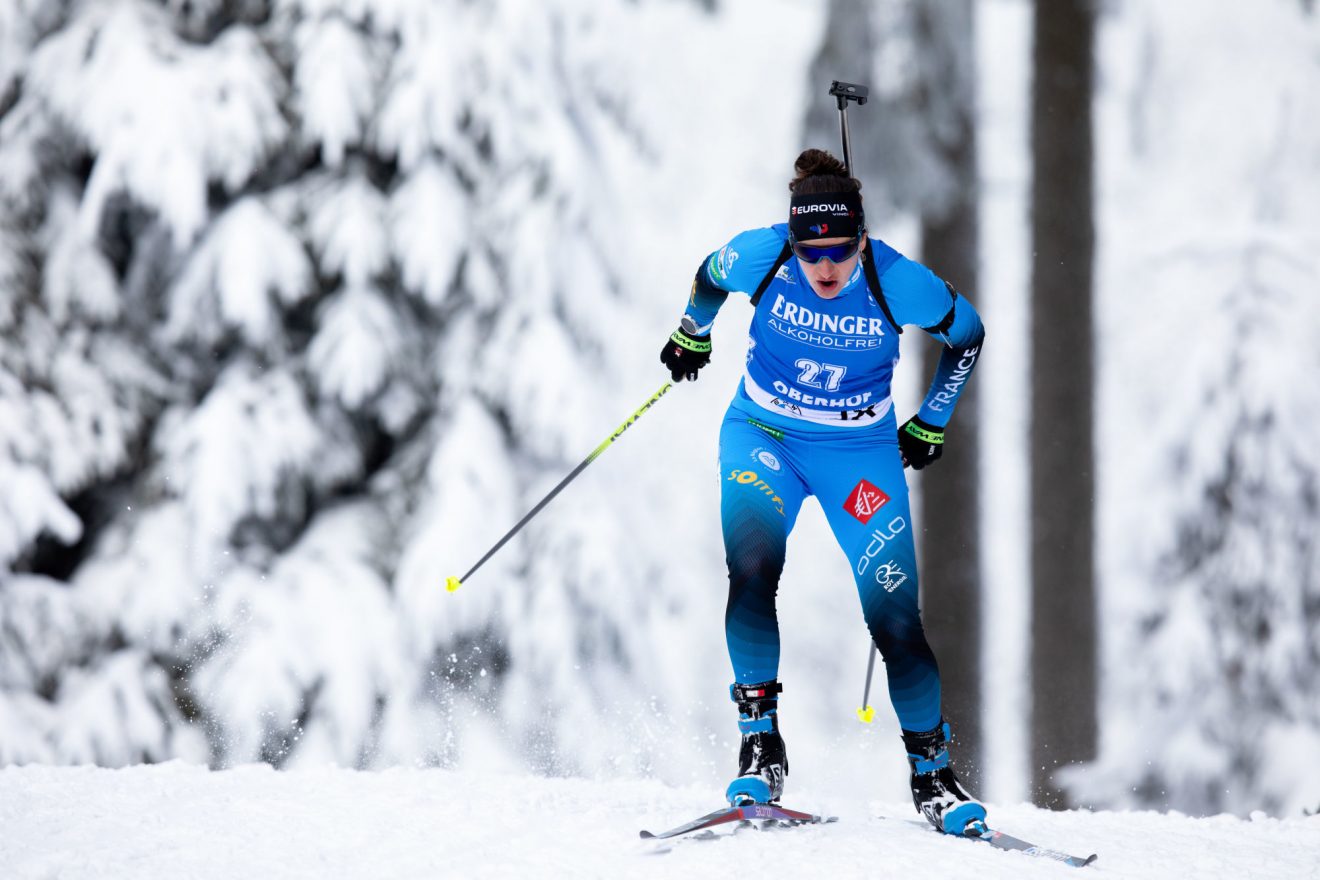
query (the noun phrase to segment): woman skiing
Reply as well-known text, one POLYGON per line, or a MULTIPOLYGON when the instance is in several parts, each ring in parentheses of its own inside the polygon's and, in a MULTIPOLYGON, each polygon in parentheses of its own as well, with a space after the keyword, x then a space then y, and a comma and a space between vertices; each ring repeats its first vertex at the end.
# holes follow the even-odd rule
POLYGON ((978 314, 967 300, 929 270, 866 234, 859 183, 829 152, 803 151, 795 164, 788 223, 744 232, 702 261, 683 318, 660 354, 675 381, 694 380, 710 358, 712 324, 729 291, 749 291, 754 308, 744 375, 722 424, 720 437, 721 515, 730 585, 725 623, 741 737, 738 774, 725 792, 732 806, 779 801, 789 766, 777 716, 780 641, 775 600, 787 539, 804 498, 814 494, 853 570, 867 627, 885 662, 890 697, 903 731, 915 806, 939 830, 958 835, 970 821, 984 819, 985 809, 961 787, 948 760, 948 727, 942 720, 939 672, 919 616, 916 559, 904 466, 921 469, 940 457, 947 422, 979 354, 984 334, 978 314), (898 427, 889 393, 903 325, 917 325, 945 345, 933 382, 917 414, 898 427))

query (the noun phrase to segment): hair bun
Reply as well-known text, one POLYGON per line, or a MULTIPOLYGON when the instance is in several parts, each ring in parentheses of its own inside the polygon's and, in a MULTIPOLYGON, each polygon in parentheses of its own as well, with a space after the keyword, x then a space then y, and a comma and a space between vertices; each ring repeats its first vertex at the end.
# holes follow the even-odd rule
POLYGON ((795 176, 789 185, 790 191, 797 194, 850 191, 860 191, 861 183, 850 175, 844 164, 832 154, 820 149, 811 148, 803 151, 798 157, 795 163, 795 176))
POLYGON ((810 148, 800 154, 795 163, 796 176, 798 180, 811 176, 822 175, 849 178, 849 174, 843 163, 828 152, 820 149, 810 148))

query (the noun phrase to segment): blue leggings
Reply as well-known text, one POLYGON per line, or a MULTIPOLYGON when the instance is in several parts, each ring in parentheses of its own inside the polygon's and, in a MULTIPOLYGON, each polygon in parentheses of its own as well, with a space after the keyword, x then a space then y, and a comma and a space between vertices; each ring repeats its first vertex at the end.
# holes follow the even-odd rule
POLYGON ((864 620, 884 660, 891 700, 903 730, 926 731, 940 724, 940 681, 936 660, 927 642, 920 617, 913 528, 893 413, 872 427, 848 429, 758 417, 735 399, 724 419, 720 433, 721 514, 729 577, 729 594, 725 620, 727 643, 736 682, 748 684, 777 679, 781 651, 775 600, 789 536, 804 498, 816 495, 836 539, 850 562, 861 602, 864 620))

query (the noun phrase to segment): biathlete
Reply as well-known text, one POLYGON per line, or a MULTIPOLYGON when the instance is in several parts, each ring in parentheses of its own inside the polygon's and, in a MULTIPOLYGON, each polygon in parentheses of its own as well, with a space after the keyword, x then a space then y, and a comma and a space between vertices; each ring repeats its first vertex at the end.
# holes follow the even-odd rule
POLYGON ((753 310, 744 375, 722 423, 720 436, 721 518, 730 584, 725 623, 741 737, 738 772, 725 793, 732 806, 779 801, 789 768, 778 720, 780 640, 775 602, 787 541, 804 498, 814 494, 852 567, 866 625, 885 662, 890 698, 902 728, 915 806, 940 831, 957 834, 971 821, 985 818, 985 808, 963 789, 949 761, 949 726, 942 720, 939 671, 920 619, 915 546, 904 467, 923 468, 941 457, 947 423, 981 351, 984 329, 975 308, 950 285, 866 232, 859 182, 828 152, 807 149, 796 161, 787 223, 742 232, 700 264, 681 323, 660 354, 675 381, 694 380, 711 355, 711 327, 729 291, 749 292, 753 310), (918 412, 899 428, 893 411, 891 385, 903 325, 916 325, 945 345, 932 384, 918 412))

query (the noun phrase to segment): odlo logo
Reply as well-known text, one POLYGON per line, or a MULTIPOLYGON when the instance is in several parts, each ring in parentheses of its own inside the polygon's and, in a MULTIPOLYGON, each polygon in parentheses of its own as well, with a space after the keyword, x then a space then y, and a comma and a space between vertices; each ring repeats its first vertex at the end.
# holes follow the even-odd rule
MULTIPOLYGON (((873 560, 880 555, 887 545, 907 528, 907 524, 903 516, 897 516, 891 520, 884 529, 876 529, 871 533, 870 542, 857 562, 856 572, 859 576, 865 574, 870 567, 873 560)), ((878 583, 882 584, 887 577, 892 579, 895 574, 903 574, 895 569, 887 570, 886 566, 882 565, 877 567, 876 575, 878 583)), ((894 589, 903 582, 894 583, 894 589)))
POLYGON ((890 500, 889 496, 880 489, 863 478, 854 488, 844 503, 844 509, 861 522, 866 525, 873 515, 890 500))
POLYGON ((765 481, 761 480, 758 474, 754 471, 740 470, 734 469, 730 474, 726 481, 735 481, 740 484, 748 485, 754 489, 759 490, 768 496, 780 514, 784 516, 783 500, 765 481))

